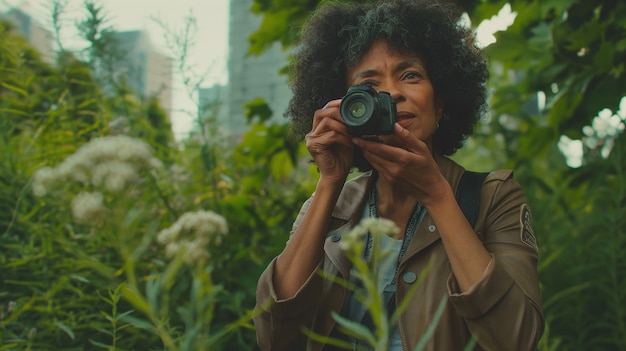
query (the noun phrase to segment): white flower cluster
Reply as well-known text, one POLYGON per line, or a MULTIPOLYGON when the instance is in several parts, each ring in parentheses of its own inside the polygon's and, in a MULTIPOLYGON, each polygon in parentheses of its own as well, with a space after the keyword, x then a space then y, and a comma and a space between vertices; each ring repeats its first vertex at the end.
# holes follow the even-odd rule
POLYGON ((98 223, 103 220, 106 215, 109 211, 103 204, 103 195, 98 192, 82 192, 75 196, 71 203, 72 213, 75 220, 79 223, 98 223))
POLYGON ((606 108, 599 111, 598 115, 593 118, 591 125, 584 126, 582 129, 583 135, 581 139, 571 139, 565 135, 561 135, 558 144, 559 149, 564 156, 568 165, 573 168, 581 167, 584 163, 586 154, 592 154, 596 151, 600 152, 601 157, 608 159, 618 137, 623 134, 626 129, 626 97, 622 97, 619 106, 619 110, 615 113, 611 110, 606 108))
POLYGON ((33 177, 32 189, 35 196, 41 197, 46 195, 49 190, 53 187, 57 180, 57 173, 54 168, 48 167, 43 167, 36 171, 33 177))
POLYGON ((182 215, 174 224, 167 228, 160 231, 157 236, 157 241, 161 244, 165 246, 166 256, 170 258, 182 253, 185 262, 191 265, 203 260, 211 258, 206 246, 212 243, 220 245, 222 236, 227 233, 228 227, 225 219, 220 215, 214 212, 200 210, 202 211, 188 212, 182 215))
MULTIPOLYGON (((32 190, 35 196, 45 196, 58 182, 73 181, 92 187, 102 187, 112 193, 117 194, 123 191, 126 187, 139 179, 141 170, 162 168, 162 163, 153 156, 151 147, 142 140, 123 135, 102 137, 95 139, 83 145, 56 167, 43 167, 33 175, 32 190)), ((82 192, 75 196, 71 204, 73 218, 79 223, 100 223, 110 211, 104 204, 104 196, 101 192, 95 191, 93 192, 82 192)))
POLYGON ((363 236, 369 232, 372 236, 389 235, 395 237, 399 234, 399 229, 392 220, 381 218, 365 218, 349 232, 343 236, 340 246, 343 250, 348 250, 355 247, 359 243, 363 241, 363 236))
POLYGON ((103 185, 110 192, 119 193, 129 184, 139 179, 139 171, 143 169, 153 169, 162 167, 162 163, 152 155, 152 150, 149 145, 142 140, 123 135, 98 138, 82 146, 55 168, 43 167, 34 174, 32 189, 35 196, 45 196, 56 182, 71 180, 85 184, 91 184, 97 186, 103 185))

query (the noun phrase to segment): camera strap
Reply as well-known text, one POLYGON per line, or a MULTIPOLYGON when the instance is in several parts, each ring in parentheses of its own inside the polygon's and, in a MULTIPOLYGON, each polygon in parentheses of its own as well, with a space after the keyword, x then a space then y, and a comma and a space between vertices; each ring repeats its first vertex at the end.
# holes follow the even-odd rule
POLYGON ((481 172, 465 171, 461 177, 455 195, 460 208, 466 217, 472 228, 474 228, 479 214, 482 186, 489 172, 481 172))
MULTIPOLYGON (((418 227, 421 222, 426 211, 424 207, 418 201, 414 207, 407 225, 400 249, 395 263, 395 267, 392 280, 383 289, 383 299, 388 318, 395 312, 396 306, 395 296, 396 294, 396 281, 400 264, 418 227)), ((372 218, 377 218, 376 199, 376 189, 375 185, 370 192, 368 203, 369 209, 369 216, 372 218)), ((364 259, 370 262, 374 248, 374 239, 371 233, 367 232, 367 237, 366 246, 364 250, 364 259)), ((370 313, 367 310, 362 319, 363 325, 367 326, 370 330, 374 330, 374 324, 370 313)))

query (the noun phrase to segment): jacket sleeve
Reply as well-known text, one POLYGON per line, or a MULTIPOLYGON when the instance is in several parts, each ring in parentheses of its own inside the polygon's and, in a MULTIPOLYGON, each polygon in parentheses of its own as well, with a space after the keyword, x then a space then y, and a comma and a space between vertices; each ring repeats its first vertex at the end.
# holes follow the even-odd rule
MULTIPOLYGON (((264 351, 282 351, 305 350, 307 337, 303 333, 304 327, 310 327, 315 316, 315 310, 316 302, 321 294, 322 285, 321 276, 314 271, 305 283, 292 299, 278 300, 274 288, 273 275, 276 259, 275 257, 260 276, 256 292, 256 305, 253 321, 255 326, 258 346, 264 351)), ((293 235, 310 203, 310 198, 302 207, 299 214, 294 223, 291 235, 293 235)))
POLYGON ((453 274, 449 277, 448 284, 451 302, 466 322, 468 327, 480 346, 486 350, 535 350, 544 328, 544 319, 541 305, 539 283, 537 268, 538 250, 532 224, 530 210, 521 187, 512 177, 512 171, 494 171, 486 180, 483 187, 481 201, 481 210, 476 231, 492 258, 483 278, 465 293, 461 293, 453 274))
POLYGON ((262 351, 281 351, 306 350, 307 338, 303 332, 305 328, 310 328, 315 317, 315 311, 313 307, 317 305, 315 301, 319 298, 321 291, 321 275, 314 272, 294 297, 286 300, 277 300, 273 287, 272 278, 275 262, 275 258, 260 277, 257 289, 257 299, 254 320, 258 345, 262 351))

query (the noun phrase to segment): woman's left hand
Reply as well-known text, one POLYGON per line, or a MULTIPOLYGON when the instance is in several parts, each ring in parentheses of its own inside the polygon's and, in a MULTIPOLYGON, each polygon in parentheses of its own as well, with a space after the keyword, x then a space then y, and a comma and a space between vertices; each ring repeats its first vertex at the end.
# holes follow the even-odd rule
POLYGON ((438 200, 446 191, 447 183, 434 159, 432 152, 427 144, 396 123, 393 137, 387 138, 390 143, 384 143, 357 138, 353 139, 354 143, 362 149, 364 156, 378 173, 380 177, 384 177, 389 183, 400 185, 425 205, 438 200))
POLYGON ((476 235, 458 205, 452 192, 450 185, 442 174, 427 143, 419 139, 407 130, 396 124, 393 136, 385 137, 385 143, 355 139, 354 143, 362 149, 365 157, 385 180, 407 194, 414 197, 425 206, 437 227, 447 253, 453 271, 461 291, 467 291, 484 276, 485 271, 492 258, 476 235))

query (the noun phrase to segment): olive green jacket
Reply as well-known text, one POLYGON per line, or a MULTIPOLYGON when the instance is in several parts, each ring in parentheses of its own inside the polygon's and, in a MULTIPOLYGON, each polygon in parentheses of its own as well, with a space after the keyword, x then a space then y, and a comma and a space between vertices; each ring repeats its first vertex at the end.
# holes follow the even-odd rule
MULTIPOLYGON (((457 284, 435 223, 427 212, 415 234, 398 270, 396 302, 402 301, 413 284, 417 284, 419 275, 432 263, 399 320, 400 334, 404 350, 413 350, 427 330, 441 301, 445 299, 445 306, 432 335, 423 350, 444 351, 463 350, 473 337, 477 343, 473 350, 511 351, 516 350, 534 350, 543 331, 544 324, 537 270, 538 253, 529 210, 521 187, 512 177, 512 171, 499 170, 490 173, 483 184, 480 209, 475 231, 492 257, 484 277, 467 292, 461 293, 457 284)), ((290 299, 278 301, 272 284, 275 261, 272 261, 260 277, 257 289, 257 314, 254 319, 258 344, 263 351, 318 351, 331 349, 306 337, 301 330, 306 328, 326 337, 332 333, 335 324, 330 311, 340 312, 346 295, 346 288, 323 277, 317 272, 312 274, 294 297, 290 299)), ((332 215, 330 230, 324 246, 325 256, 318 268, 348 280, 351 264, 339 246, 342 235, 358 224, 373 178, 369 172, 346 183, 332 215)), ((464 169, 446 157, 436 157, 440 170, 455 190, 464 169)), ((293 226, 292 236, 308 207, 310 199, 303 206, 293 226)))

